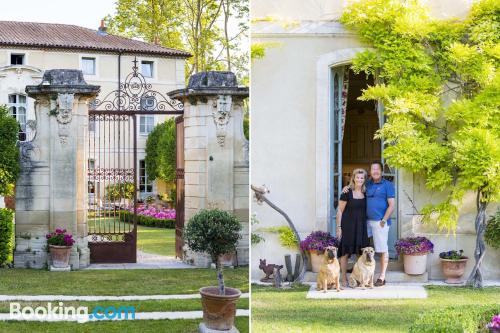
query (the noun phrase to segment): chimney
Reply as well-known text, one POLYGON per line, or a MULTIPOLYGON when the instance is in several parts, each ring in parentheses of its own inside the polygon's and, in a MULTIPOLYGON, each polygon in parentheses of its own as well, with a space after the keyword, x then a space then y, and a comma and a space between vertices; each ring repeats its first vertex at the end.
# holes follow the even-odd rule
POLYGON ((97 33, 102 36, 108 35, 107 34, 107 28, 104 23, 104 19, 101 19, 101 23, 97 33))

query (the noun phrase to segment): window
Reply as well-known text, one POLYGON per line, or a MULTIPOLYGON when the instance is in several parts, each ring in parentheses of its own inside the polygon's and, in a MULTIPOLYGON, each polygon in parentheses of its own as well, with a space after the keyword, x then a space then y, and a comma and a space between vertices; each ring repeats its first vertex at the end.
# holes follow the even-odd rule
POLYGON ((154 116, 152 115, 142 115, 140 116, 139 125, 140 129, 139 130, 140 134, 146 135, 150 133, 153 130, 154 126, 154 116))
POLYGON ((141 61, 141 72, 143 76, 151 78, 153 77, 153 61, 141 61))
POLYGON ((81 64, 83 74, 88 75, 95 75, 96 73, 96 59, 92 57, 82 57, 81 64))
POLYGON ((88 159, 88 169, 90 170, 95 168, 95 160, 93 159, 88 159))
POLYGON ((11 54, 11 65, 23 65, 24 63, 24 59, 25 55, 23 54, 11 54))
POLYGON ((8 96, 8 101, 9 101, 8 105, 10 114, 13 117, 18 121, 19 125, 19 141, 26 141, 26 95, 13 94, 8 96))
POLYGON ((139 163, 139 186, 140 192, 145 193, 149 193, 153 192, 153 186, 151 182, 149 182, 146 170, 145 160, 140 160, 139 163))

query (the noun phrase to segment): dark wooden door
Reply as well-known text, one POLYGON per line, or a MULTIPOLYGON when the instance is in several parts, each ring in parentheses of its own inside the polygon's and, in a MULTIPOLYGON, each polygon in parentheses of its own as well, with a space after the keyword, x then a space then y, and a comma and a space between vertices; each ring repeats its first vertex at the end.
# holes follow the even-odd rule
POLYGON ((184 175, 184 131, 183 116, 176 117, 176 232, 176 239, 175 243, 176 253, 176 257, 183 259, 183 247, 184 243, 183 239, 184 221, 184 186, 185 182, 184 175))

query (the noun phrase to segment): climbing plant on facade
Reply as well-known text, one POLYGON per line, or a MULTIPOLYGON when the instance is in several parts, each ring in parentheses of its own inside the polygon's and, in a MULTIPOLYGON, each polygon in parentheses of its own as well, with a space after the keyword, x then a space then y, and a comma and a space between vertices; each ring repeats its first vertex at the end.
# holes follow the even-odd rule
POLYGON ((376 135, 388 145, 384 150, 384 156, 388 164, 398 168, 404 168, 423 177, 429 190, 444 192, 447 196, 443 202, 428 205, 422 209, 425 222, 436 222, 440 229, 453 233, 456 229, 459 209, 467 192, 472 191, 476 194, 477 213, 475 220, 476 235, 475 264, 467 283, 475 287, 482 287, 481 264, 485 254, 484 232, 487 226, 486 209, 490 203, 498 201, 500 197, 500 77, 498 70, 500 55, 500 2, 493 0, 484 0, 474 3, 466 19, 437 20, 430 17, 425 7, 416 1, 384 0, 362 0, 348 6, 340 19, 347 28, 356 31, 362 40, 372 47, 354 57, 352 67, 355 72, 365 72, 376 77, 376 84, 365 90, 360 99, 383 101, 386 122, 376 135))

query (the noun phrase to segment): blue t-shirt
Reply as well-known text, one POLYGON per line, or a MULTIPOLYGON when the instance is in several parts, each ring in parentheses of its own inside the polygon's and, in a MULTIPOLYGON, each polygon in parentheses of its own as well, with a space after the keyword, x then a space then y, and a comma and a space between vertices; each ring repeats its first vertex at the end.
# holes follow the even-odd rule
MULTIPOLYGON (((390 181, 382 178, 380 182, 374 183, 371 179, 367 182, 366 186, 367 208, 367 220, 380 220, 383 218, 386 211, 388 207, 388 198, 395 198, 395 193, 394 184, 390 181)), ((391 219, 389 218, 387 222, 388 225, 391 225, 391 219)))

